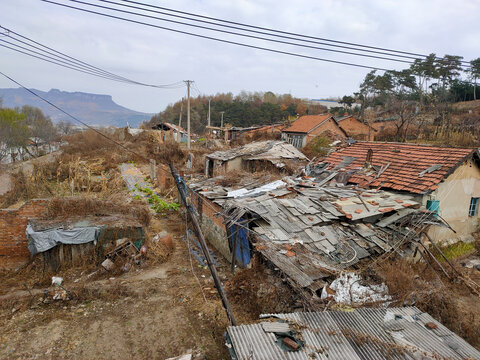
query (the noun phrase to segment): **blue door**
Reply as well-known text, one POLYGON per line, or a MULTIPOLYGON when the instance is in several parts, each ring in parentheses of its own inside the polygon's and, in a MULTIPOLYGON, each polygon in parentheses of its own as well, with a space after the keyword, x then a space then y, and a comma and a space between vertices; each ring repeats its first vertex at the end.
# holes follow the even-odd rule
POLYGON ((236 242, 236 247, 232 250, 235 251, 236 262, 242 266, 242 267, 246 267, 250 262, 250 247, 247 235, 249 230, 246 227, 247 221, 241 219, 236 223, 229 227, 230 248, 231 250, 236 242))

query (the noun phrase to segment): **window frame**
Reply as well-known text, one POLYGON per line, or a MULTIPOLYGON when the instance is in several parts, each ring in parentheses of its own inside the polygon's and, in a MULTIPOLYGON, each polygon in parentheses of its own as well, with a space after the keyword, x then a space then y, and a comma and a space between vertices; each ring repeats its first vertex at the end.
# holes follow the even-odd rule
POLYGON ((479 197, 471 197, 470 205, 469 206, 468 215, 469 217, 473 217, 477 216, 478 213, 479 197))

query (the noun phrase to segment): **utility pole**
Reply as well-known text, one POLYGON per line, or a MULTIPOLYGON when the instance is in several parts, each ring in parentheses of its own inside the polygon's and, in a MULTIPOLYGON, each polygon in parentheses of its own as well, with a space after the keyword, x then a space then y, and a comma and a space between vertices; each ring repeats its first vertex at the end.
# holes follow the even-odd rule
POLYGON ((223 116, 225 111, 222 111, 220 112, 221 116, 221 129, 223 129, 223 116))
POLYGON ((210 107, 211 99, 209 99, 208 102, 208 126, 212 125, 211 124, 211 112, 210 107))
POLYGON ((191 146, 191 137, 190 118, 190 86, 193 81, 191 80, 186 80, 185 82, 187 85, 187 92, 188 96, 187 101, 187 143, 187 149, 190 150, 191 146))
POLYGON ((181 127, 182 120, 183 106, 183 101, 184 99, 182 98, 180 113, 179 120, 179 127, 181 127))

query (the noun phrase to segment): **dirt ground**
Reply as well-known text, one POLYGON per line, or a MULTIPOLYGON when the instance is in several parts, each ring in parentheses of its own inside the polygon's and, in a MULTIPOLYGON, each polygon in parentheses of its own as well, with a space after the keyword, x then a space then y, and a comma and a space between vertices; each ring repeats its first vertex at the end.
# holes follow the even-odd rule
MULTIPOLYGON (((191 263, 186 243, 181 239, 183 231, 179 219, 180 213, 160 220, 160 224, 173 236, 175 248, 166 263, 151 266, 110 278, 106 276, 95 281, 75 284, 73 278, 65 277, 64 287, 80 294, 79 299, 54 301, 48 304, 41 303, 43 289, 39 288, 32 298, 22 285, 10 286, 7 293, 2 289, 0 316, 0 359, 162 359, 180 355, 189 349, 201 349, 208 359, 229 359, 223 336, 228 322, 208 270, 201 267, 194 258, 191 263)), ((252 314, 242 311, 242 303, 232 303, 239 321, 253 321, 252 314)), ((219 273, 227 270, 226 265, 219 273)))

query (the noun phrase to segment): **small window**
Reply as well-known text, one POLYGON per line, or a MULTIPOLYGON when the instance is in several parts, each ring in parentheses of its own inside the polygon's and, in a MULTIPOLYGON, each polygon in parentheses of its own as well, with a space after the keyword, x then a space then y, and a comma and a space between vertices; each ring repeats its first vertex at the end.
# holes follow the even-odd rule
POLYGON ((437 200, 427 200, 426 209, 434 213, 436 218, 438 216, 439 208, 439 201, 437 200))
POLYGON ((472 217, 477 215, 478 209, 479 198, 477 197, 472 197, 471 200, 469 208, 469 216, 472 217))

